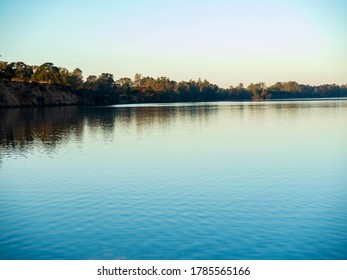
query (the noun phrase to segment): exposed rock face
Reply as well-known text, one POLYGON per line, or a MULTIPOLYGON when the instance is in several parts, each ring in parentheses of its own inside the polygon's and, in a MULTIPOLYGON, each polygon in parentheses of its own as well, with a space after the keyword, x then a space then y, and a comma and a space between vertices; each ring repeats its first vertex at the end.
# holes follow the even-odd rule
POLYGON ((69 105, 73 105, 84 104, 83 99, 79 96, 73 93, 60 89, 54 85, 46 84, 32 83, 14 82, 0 81, 0 107, 18 107, 27 106, 25 107, 34 106, 48 106, 69 105))

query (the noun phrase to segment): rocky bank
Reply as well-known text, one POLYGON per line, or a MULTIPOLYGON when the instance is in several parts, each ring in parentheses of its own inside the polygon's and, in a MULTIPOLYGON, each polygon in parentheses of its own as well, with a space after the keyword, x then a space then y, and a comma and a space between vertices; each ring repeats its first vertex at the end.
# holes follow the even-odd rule
POLYGON ((49 106, 72 105, 76 105, 85 104, 85 100, 76 94, 60 88, 54 85, 49 84, 33 83, 29 83, 9 81, 0 81, 0 107, 24 107, 49 106))

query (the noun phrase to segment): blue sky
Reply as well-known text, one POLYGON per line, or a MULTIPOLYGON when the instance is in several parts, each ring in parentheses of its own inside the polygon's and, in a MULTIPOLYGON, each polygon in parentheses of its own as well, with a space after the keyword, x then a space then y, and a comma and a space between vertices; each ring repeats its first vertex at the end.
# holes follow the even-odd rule
POLYGON ((130 1, 73 1, 39 1, 1 0, 0 5, 0 48, 1 60, 10 61, 22 61, 30 64, 39 65, 48 61, 71 70, 77 67, 82 68, 85 79, 88 75, 106 72, 113 73, 116 79, 127 76, 133 78, 135 73, 141 73, 146 76, 167 76, 176 81, 203 78, 224 87, 242 82, 246 85, 252 82, 264 81, 269 85, 279 81, 295 80, 301 83, 314 85, 328 83, 347 84, 347 18, 345 14, 347 10, 347 1, 340 0, 314 1, 307 0, 277 1, 234 0, 194 1, 185 0, 167 1, 130 1))

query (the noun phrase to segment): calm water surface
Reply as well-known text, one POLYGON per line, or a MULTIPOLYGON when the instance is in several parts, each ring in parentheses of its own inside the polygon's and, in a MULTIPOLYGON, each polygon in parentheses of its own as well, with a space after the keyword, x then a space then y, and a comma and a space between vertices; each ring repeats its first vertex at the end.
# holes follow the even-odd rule
POLYGON ((0 109, 0 259, 347 259, 347 100, 330 100, 325 101, 290 101, 255 103, 211 103, 127 106, 79 108, 75 107, 32 109, 0 109))

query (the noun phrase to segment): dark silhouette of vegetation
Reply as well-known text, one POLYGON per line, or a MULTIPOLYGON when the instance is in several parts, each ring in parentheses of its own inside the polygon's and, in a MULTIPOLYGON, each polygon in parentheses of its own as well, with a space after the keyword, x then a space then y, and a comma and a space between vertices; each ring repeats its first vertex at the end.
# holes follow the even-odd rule
POLYGON ((255 84, 251 83, 246 89, 242 83, 235 87, 231 86, 227 89, 221 88, 205 80, 198 79, 198 81, 193 80, 177 82, 165 77, 144 77, 140 74, 136 74, 133 80, 127 77, 121 78, 115 81, 113 75, 109 73, 102 73, 100 76, 90 75, 84 81, 81 69, 77 68, 71 72, 65 68, 55 66, 53 63, 48 62, 38 66, 34 66, 28 65, 22 62, 13 62, 11 63, 0 61, 0 81, 31 82, 29 83, 49 84, 80 96, 86 103, 99 105, 125 103, 168 102, 224 101, 241 100, 252 100, 257 101, 262 100, 281 99, 304 98, 314 98, 347 97, 347 85, 328 84, 319 86, 303 85, 293 81, 285 82, 278 82, 273 85, 267 87, 265 83, 261 82, 255 84))

